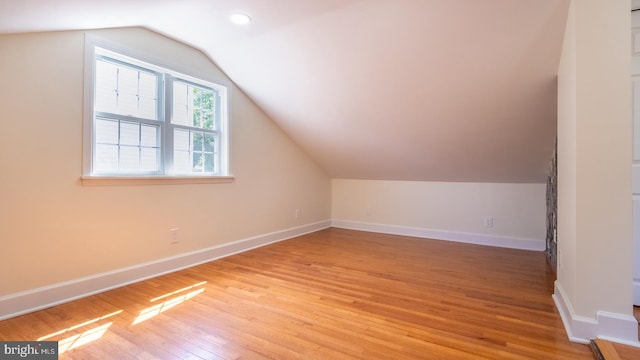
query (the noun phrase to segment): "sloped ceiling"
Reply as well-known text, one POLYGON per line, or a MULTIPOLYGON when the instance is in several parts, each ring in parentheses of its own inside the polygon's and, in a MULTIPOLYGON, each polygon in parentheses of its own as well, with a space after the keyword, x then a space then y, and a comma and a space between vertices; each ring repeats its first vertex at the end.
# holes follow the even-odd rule
POLYGON ((0 33, 6 33, 129 26, 143 26, 189 44, 205 52, 333 178, 439 181, 515 182, 544 182, 554 146, 556 119, 556 76, 568 6, 568 0, 164 0, 2 0, 0 4, 0 33), (234 11, 244 12, 254 19, 249 26, 239 27, 228 22, 227 16, 234 11))

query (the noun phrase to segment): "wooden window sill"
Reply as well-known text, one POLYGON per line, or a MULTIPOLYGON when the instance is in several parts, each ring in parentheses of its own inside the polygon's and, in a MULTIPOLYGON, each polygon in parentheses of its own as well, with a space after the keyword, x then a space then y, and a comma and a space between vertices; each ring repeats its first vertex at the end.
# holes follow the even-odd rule
POLYGON ((82 176, 81 181, 82 185, 93 186, 118 186, 141 185, 171 185, 194 184, 206 184, 229 183, 234 182, 235 178, 232 176, 175 176, 159 176, 137 177, 122 177, 100 176, 82 176))

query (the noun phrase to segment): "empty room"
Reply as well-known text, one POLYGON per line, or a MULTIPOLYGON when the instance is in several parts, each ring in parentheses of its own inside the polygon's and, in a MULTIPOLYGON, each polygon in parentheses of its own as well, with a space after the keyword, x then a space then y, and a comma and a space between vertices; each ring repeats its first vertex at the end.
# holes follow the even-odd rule
POLYGON ((0 3, 0 359, 631 359, 640 356, 637 319, 640 302, 640 82, 640 10, 640 1, 578 0, 115 0, 7 0, 0 3))

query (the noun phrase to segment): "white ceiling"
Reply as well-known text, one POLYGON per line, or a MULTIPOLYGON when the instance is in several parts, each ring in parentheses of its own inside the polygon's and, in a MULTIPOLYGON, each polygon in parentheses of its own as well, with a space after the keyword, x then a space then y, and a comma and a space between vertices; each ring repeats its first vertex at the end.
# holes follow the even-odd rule
POLYGON ((130 26, 143 26, 182 41, 202 50, 303 148, 332 178, 351 178, 434 181, 519 182, 544 182, 554 145, 556 120, 556 76, 569 0, 183 0, 0 0, 0 33, 130 26), (243 11, 255 20, 246 28, 229 24, 226 16, 233 11, 243 11))

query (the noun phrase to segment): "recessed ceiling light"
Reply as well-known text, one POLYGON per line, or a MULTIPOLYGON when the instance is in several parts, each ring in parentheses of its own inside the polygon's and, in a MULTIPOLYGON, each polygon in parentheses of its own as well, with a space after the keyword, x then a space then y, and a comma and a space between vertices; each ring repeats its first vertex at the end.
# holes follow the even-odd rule
POLYGON ((251 22, 253 20, 248 15, 241 13, 234 13, 229 16, 229 20, 233 23, 239 25, 245 25, 251 22))

